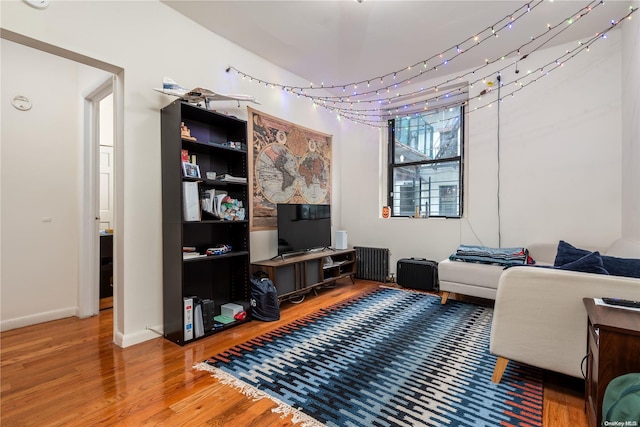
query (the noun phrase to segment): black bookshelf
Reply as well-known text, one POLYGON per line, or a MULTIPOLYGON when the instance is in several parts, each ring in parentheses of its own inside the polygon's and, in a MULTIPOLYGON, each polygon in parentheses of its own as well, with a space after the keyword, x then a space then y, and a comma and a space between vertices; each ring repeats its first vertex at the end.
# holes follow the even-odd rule
POLYGON ((213 300, 214 315, 219 315, 223 304, 234 303, 246 305, 250 298, 249 214, 249 183, 226 182, 219 179, 223 174, 244 178, 248 178, 247 135, 246 121, 216 113, 177 100, 161 110, 162 203, 163 223, 163 297, 164 337, 180 345, 211 335, 245 322, 241 320, 225 325, 217 324, 198 338, 185 339, 184 328, 184 297, 195 297, 199 300, 213 300), (224 220, 202 213, 199 221, 185 221, 183 182, 196 182, 199 195, 205 190, 215 189, 226 192, 231 198, 242 202, 246 220, 224 220), (183 258, 183 247, 195 247, 197 252, 204 254, 206 249, 217 244, 231 245, 232 250, 226 254, 187 259, 183 258), (201 178, 183 176, 182 160, 183 150, 187 151, 190 159, 194 156, 200 171, 201 178), (207 179, 206 172, 216 172, 218 179, 207 179), (186 135, 181 131, 184 125, 188 130, 186 135))

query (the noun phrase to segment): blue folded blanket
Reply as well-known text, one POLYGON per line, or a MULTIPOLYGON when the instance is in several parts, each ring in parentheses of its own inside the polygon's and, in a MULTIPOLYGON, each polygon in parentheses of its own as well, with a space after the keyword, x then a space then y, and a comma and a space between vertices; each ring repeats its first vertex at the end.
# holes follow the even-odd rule
POLYGON ((477 263, 494 264, 506 266, 519 265, 523 265, 528 263, 528 250, 523 247, 499 248, 492 248, 483 246, 467 245, 460 245, 454 254, 449 257, 450 260, 455 261, 473 262, 477 263))

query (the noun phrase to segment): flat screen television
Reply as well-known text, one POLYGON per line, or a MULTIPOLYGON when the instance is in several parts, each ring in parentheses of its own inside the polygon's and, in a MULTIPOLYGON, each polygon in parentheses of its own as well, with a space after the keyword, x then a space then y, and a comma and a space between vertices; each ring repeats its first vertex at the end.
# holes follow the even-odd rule
POLYGON ((328 247, 331 245, 331 222, 330 205, 306 204, 277 204, 278 248, 278 255, 291 253, 308 251, 312 249, 328 247))

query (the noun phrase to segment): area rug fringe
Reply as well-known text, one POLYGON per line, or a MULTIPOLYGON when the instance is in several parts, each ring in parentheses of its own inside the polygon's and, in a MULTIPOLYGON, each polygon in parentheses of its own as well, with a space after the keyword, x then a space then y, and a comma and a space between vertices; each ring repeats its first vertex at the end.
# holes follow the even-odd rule
POLYGON ((249 398, 253 399, 254 401, 267 398, 274 402, 278 406, 271 411, 280 414, 282 419, 292 414, 292 423, 301 425, 299 427, 326 427, 325 425, 297 409, 287 404, 263 391, 250 385, 215 367, 205 362, 201 362, 192 367, 197 370, 210 372, 214 378, 218 379, 219 382, 226 385, 230 385, 249 398))

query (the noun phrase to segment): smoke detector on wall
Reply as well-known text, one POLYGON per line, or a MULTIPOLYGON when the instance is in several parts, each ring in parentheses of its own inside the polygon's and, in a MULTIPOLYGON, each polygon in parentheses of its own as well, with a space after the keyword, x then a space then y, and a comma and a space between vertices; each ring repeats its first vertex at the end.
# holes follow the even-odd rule
POLYGON ((44 9, 48 7, 50 2, 48 1, 50 0, 23 0, 24 2, 33 7, 37 9, 44 9))

